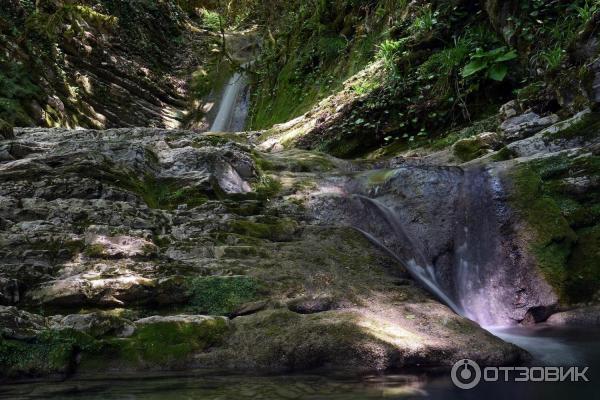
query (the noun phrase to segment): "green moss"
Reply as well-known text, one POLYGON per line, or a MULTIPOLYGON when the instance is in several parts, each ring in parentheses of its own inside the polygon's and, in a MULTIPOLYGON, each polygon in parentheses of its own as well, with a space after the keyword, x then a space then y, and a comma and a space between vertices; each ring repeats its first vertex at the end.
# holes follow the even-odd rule
POLYGON ((277 195, 281 191, 282 187, 281 183, 275 178, 271 176, 266 175, 262 175, 258 183, 254 184, 253 188, 256 195, 258 199, 263 200, 268 200, 277 195))
POLYGON ((85 248, 84 253, 87 257, 94 258, 102 258, 106 256, 105 249, 103 245, 99 244, 95 244, 89 246, 85 248))
POLYGON ((564 129, 561 129, 556 132, 548 133, 547 136, 554 139, 572 139, 577 137, 584 138, 591 138, 599 135, 600 129, 600 112, 592 112, 583 116, 581 120, 564 129))
POLYGON ((519 166, 513 176, 517 196, 512 200, 536 235, 531 244, 531 249, 537 260, 541 270, 548 281, 558 292, 563 302, 568 303, 590 300, 600 288, 600 266, 597 260, 600 202, 600 196, 593 190, 586 192, 571 189, 566 180, 588 179, 600 176, 600 157, 596 156, 579 157, 557 156, 519 166))
POLYGON ((130 369, 166 367, 180 365, 193 354, 204 351, 213 346, 220 344, 228 329, 227 321, 222 318, 213 318, 197 323, 168 321, 142 325, 137 328, 135 334, 128 338, 112 338, 99 341, 96 347, 82 354, 81 369, 102 371, 107 368, 130 369))
POLYGON ((515 153, 507 147, 505 146, 497 152, 492 156, 492 160, 497 162, 506 161, 513 159, 515 157, 515 153))
POLYGON ((94 349, 96 344, 92 338, 82 333, 70 330, 62 331, 45 331, 33 340, 27 341, 22 341, 0 338, 0 375, 13 378, 27 376, 42 376, 50 374, 62 374, 69 373, 73 365, 75 355, 77 351, 94 349))
POLYGON ((485 154, 486 152, 485 148, 482 146, 481 141, 477 138, 471 138, 469 139, 464 139, 457 142, 453 147, 453 154, 460 160, 464 162, 470 161, 478 158, 485 154))
POLYGON ((226 315, 231 313, 242 304, 256 300, 259 294, 259 284, 255 279, 242 276, 236 276, 232 277, 199 277, 191 279, 187 282, 188 294, 191 298, 190 303, 194 310, 200 313, 215 315, 226 315))
POLYGON ((230 229, 235 233, 256 238, 266 239, 273 241, 290 241, 298 227, 297 221, 287 218, 283 218, 281 219, 272 219, 271 221, 259 222, 244 220, 238 220, 230 223, 230 229))
POLYGON ((190 207, 195 207, 203 204, 209 199, 205 188, 194 186, 186 186, 185 182, 182 182, 175 179, 158 179, 151 175, 146 175, 141 178, 130 172, 122 171, 112 165, 108 165, 102 170, 94 171, 84 170, 78 172, 109 183, 130 191, 138 195, 150 208, 161 209, 175 209, 178 205, 186 204, 190 207))

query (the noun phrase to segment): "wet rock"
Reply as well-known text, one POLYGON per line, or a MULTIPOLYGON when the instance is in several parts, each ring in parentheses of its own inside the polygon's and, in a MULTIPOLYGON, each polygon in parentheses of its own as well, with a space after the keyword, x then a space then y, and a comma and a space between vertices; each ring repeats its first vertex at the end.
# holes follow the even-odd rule
POLYGON ((13 307, 0 306, 0 332, 2 337, 13 339, 24 340, 33 338, 43 330, 47 329, 46 325, 46 321, 44 317, 26 312, 13 307))
POLYGON ((557 326, 576 327, 574 326, 589 327, 596 327, 600 326, 600 306, 592 306, 590 307, 583 307, 557 313, 552 315, 548 318, 547 323, 557 326))

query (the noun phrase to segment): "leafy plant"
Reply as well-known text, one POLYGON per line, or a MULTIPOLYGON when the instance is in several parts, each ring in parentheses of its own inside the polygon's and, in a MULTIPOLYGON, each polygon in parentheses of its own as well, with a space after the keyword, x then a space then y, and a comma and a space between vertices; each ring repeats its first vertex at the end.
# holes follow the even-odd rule
POLYGON ((435 12, 428 8, 419 16, 415 19, 409 28, 409 31, 414 34, 418 34, 423 32, 427 32, 431 31, 438 22, 437 18, 440 12, 436 11, 435 12))
POLYGON ((503 81, 508 73, 508 63, 518 57, 515 50, 510 50, 505 47, 501 47, 488 51, 478 48, 475 53, 470 57, 470 61, 463 69, 461 75, 465 78, 475 75, 475 74, 485 72, 486 76, 491 79, 497 81, 503 81))
POLYGON ((553 48, 549 49, 542 52, 541 57, 545 64, 548 70, 552 70, 560 67, 561 63, 566 52, 560 45, 557 45, 553 48))
POLYGON ((584 6, 576 6, 574 7, 579 17, 583 22, 584 24, 590 21, 599 10, 600 12, 600 1, 596 0, 586 0, 584 6))
POLYGON ((379 46, 377 56, 379 59, 383 60, 385 66, 388 71, 393 71, 396 67, 396 63, 398 55, 400 54, 403 47, 404 42, 401 40, 388 40, 383 41, 379 46))
POLYGON ((202 22, 203 26, 212 31, 220 31, 222 22, 220 14, 216 12, 204 9, 202 11, 202 22))

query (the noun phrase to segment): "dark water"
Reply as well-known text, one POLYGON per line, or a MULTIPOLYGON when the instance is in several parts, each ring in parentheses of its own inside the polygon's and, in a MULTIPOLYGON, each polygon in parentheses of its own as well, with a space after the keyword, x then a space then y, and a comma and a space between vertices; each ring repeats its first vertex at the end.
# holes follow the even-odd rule
POLYGON ((224 376, 203 375, 203 376, 122 379, 116 380, 73 380, 61 383, 25 384, 0 387, 0 399, 99 400, 122 400, 197 399, 215 400, 220 399, 272 399, 277 400, 300 399, 307 400, 368 399, 507 399, 511 400, 530 399, 600 399, 600 330, 568 330, 542 327, 534 329, 514 329, 495 333, 528 349, 537 357, 533 365, 577 365, 590 367, 589 383, 484 383, 471 390, 462 390, 454 387, 448 374, 432 377, 421 375, 390 375, 353 378, 341 378, 313 375, 270 377, 224 376))

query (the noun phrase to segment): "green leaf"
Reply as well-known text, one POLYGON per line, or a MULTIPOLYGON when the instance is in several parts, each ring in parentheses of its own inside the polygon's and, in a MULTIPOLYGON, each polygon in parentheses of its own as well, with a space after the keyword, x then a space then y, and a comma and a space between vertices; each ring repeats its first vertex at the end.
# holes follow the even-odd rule
POLYGON ((518 56, 516 52, 517 51, 512 50, 511 51, 496 59, 495 58, 495 62, 501 62, 510 61, 516 59, 518 56))
POLYGON ((480 71, 484 70, 488 65, 487 61, 486 61, 478 59, 472 61, 468 64, 466 65, 462 71, 461 75, 465 78, 473 75, 480 71))
POLYGON ((489 70, 488 74, 489 78, 500 82, 504 80, 508 72, 508 66, 504 64, 493 64, 489 70))

